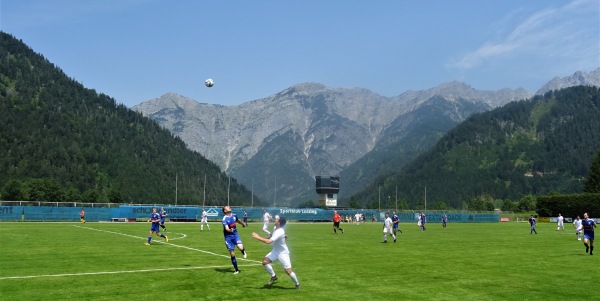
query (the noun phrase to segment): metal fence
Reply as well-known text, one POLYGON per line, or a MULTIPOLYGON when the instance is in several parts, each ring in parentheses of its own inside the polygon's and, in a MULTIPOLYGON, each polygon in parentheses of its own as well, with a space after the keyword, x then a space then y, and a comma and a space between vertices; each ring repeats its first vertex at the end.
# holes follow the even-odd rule
MULTIPOLYGON (((175 206, 163 204, 131 204, 56 202, 24 202, 0 201, 0 221, 79 221, 81 209, 85 209, 86 221, 126 221, 147 220, 152 212, 152 208, 164 208, 170 221, 184 221, 188 222, 199 221, 204 208, 207 212, 210 221, 222 221, 223 214, 220 207, 212 206, 203 207, 195 206, 175 206)), ((250 221, 261 221, 265 209, 272 215, 283 215, 290 221, 311 222, 328 222, 332 220, 333 209, 309 208, 283 208, 269 207, 265 208, 249 207, 232 207, 234 213, 241 219, 245 213, 250 221)), ((449 223, 499 222, 499 212, 434 211, 426 211, 427 222, 440 222, 443 215, 447 215, 449 223)), ((355 216, 358 214, 363 217, 365 222, 382 222, 386 213, 394 210, 356 209, 336 209, 345 221, 349 220, 356 222, 355 216)), ((404 210, 397 213, 401 223, 416 222, 420 210, 404 210)))

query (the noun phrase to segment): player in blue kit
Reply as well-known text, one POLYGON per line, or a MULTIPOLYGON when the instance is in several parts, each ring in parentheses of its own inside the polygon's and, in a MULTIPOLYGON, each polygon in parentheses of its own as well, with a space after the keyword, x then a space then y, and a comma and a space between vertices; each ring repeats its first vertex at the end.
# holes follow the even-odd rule
POLYGON ((161 228, 166 232, 167 230, 165 224, 164 226, 166 216, 168 215, 166 211, 161 206, 161 209, 159 213, 160 217, 160 223, 159 223, 161 228))
POLYGON ((397 235, 398 230, 401 234, 402 232, 402 231, 399 227, 399 218, 396 211, 393 211, 392 221, 393 223, 393 232, 395 236, 396 235, 397 235))
POLYGON ((584 213, 584 218, 581 222, 581 223, 583 227, 583 235, 584 239, 583 241, 584 245, 586 248, 586 253, 588 253, 588 250, 590 255, 594 255, 593 254, 594 245, 593 247, 594 237, 594 228, 596 228, 596 224, 594 220, 593 219, 589 219, 588 212, 584 213))
POLYGON ((444 230, 446 228, 447 222, 448 217, 447 216, 445 212, 443 212, 443 215, 441 219, 442 225, 444 230))
POLYGON ((237 265, 237 261, 235 255, 235 246, 242 252, 244 258, 246 258, 247 254, 240 238, 237 231, 236 224, 238 223, 245 227, 243 221, 239 220, 236 214, 232 214, 230 206, 225 206, 221 209, 225 215, 222 220, 224 237, 226 246, 230 254, 231 260, 235 270, 233 274, 237 274, 240 272, 237 265))
POLYGON ((535 228, 536 226, 536 222, 537 224, 536 220, 532 214, 530 218, 529 217, 529 222, 531 227, 530 232, 530 234, 534 233, 537 234, 537 232, 535 228))
POLYGON ((168 237, 160 233, 160 226, 159 228, 161 218, 159 214, 157 213, 157 209, 153 207, 152 211, 153 211, 149 220, 147 221, 152 223, 149 233, 147 243, 144 244, 149 246, 151 244, 152 236, 154 232, 161 237, 165 239, 166 242, 168 242, 168 237))

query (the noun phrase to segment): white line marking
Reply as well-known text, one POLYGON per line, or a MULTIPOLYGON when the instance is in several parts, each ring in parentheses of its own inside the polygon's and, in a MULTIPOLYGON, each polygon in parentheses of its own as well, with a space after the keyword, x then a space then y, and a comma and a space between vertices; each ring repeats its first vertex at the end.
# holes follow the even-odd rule
POLYGON ((170 240, 174 240, 183 239, 187 237, 187 234, 183 233, 173 232, 168 232, 170 233, 183 235, 181 237, 171 238, 168 239, 170 240))
MULTIPOLYGON (((153 242, 157 243, 156 242, 172 246, 186 249, 199 252, 222 257, 230 258, 230 256, 228 255, 219 254, 208 251, 198 249, 180 245, 173 244, 168 242, 165 242, 160 240, 156 240, 153 242)), ((79 228, 92 230, 96 231, 109 233, 114 234, 121 235, 134 238, 146 240, 148 238, 146 237, 141 237, 122 233, 105 230, 91 228, 74 225, 74 227, 78 227, 79 228)), ((252 260, 240 258, 238 258, 238 260, 242 260, 254 263, 263 263, 260 261, 252 260)))
MULTIPOLYGON (((196 267, 174 268, 161 268, 155 269, 133 270, 118 271, 106 272, 90 272, 80 273, 58 274, 35 275, 27 276, 18 276, 0 277, 0 280, 17 279, 28 279, 32 278, 53 277, 83 276, 92 275, 100 275, 117 274, 136 273, 158 271, 162 271, 185 270, 202 269, 219 268, 230 268, 231 266, 230 264, 225 266, 208 266, 196 267)), ((247 265, 239 265, 242 266, 255 266, 260 264, 249 264, 247 265)))

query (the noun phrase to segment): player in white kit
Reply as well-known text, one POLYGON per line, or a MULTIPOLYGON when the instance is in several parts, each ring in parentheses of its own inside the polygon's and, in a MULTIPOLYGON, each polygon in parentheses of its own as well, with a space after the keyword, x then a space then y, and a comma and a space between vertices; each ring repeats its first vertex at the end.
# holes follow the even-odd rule
POLYGON ((268 228, 270 222, 272 218, 272 216, 268 213, 266 209, 264 209, 263 218, 263 222, 264 222, 262 231, 263 230, 266 233, 268 237, 271 237, 271 233, 268 228))
POLYGON ((283 228, 286 223, 286 219, 278 215, 275 220, 275 229, 269 239, 261 237, 256 233, 252 233, 252 237, 267 244, 272 244, 272 251, 270 252, 263 258, 262 263, 265 269, 271 276, 269 283, 271 286, 278 278, 271 264, 273 261, 278 260, 290 278, 294 283, 296 289, 300 289, 300 284, 292 268, 289 250, 286 243, 286 235, 283 228))

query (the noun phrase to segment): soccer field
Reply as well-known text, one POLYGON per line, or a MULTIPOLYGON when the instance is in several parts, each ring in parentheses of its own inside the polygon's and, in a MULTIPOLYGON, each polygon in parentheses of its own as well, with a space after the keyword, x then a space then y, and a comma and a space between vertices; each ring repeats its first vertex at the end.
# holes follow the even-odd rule
POLYGON ((0 223, 2 241, 0 261, 0 300, 304 300, 515 300, 586 299, 597 295, 598 281, 596 275, 600 266, 600 253, 593 256, 586 254, 582 242, 577 240, 571 225, 566 225, 567 231, 557 231, 554 223, 537 224, 538 235, 530 235, 528 223, 450 224, 443 230, 440 224, 428 224, 427 232, 420 231, 416 224, 400 224, 403 231, 395 244, 388 234, 388 243, 382 243, 382 223, 368 223, 359 225, 341 224, 346 233, 334 235, 331 223, 301 224, 289 223, 286 228, 293 267, 301 284, 301 290, 297 290, 278 262, 272 264, 280 279, 272 286, 266 285, 270 277, 259 262, 272 247, 251 238, 252 230, 262 235, 262 224, 255 223, 238 230, 249 255, 243 260, 240 251, 236 252, 241 273, 235 276, 224 242, 220 223, 211 223, 211 231, 200 232, 198 223, 167 223, 168 244, 154 235, 152 246, 145 246, 150 223, 0 223))

